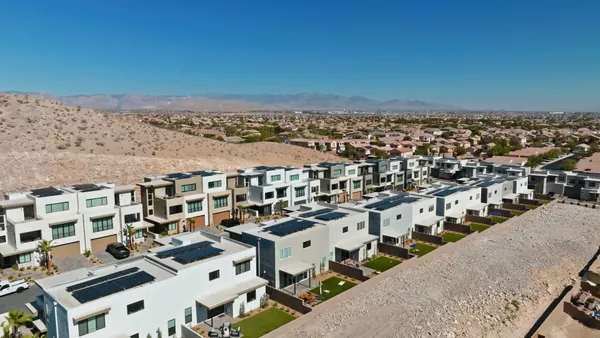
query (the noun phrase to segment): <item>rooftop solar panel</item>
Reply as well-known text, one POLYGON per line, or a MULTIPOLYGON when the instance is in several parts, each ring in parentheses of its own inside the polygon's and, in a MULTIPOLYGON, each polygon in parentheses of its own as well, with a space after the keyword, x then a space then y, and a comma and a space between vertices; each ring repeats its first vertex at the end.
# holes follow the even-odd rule
POLYGON ((209 246, 213 243, 209 241, 202 241, 200 242, 191 244, 161 251, 156 254, 157 257, 161 259, 167 258, 173 256, 187 252, 203 248, 204 247, 209 246))
POLYGON ((329 221, 342 218, 348 215, 348 213, 346 213, 334 211, 335 212, 332 212, 317 216, 315 218, 320 220, 329 221))
POLYGON ((188 252, 175 256, 174 260, 182 264, 187 264, 209 258, 218 255, 225 250, 209 246, 200 249, 188 252))
POLYGON ((294 219, 294 220, 287 221, 282 223, 265 228, 266 231, 270 231, 273 234, 279 236, 284 236, 300 231, 313 227, 316 223, 310 221, 294 219))
POLYGON ((63 194, 63 191, 60 190, 53 187, 49 187, 47 188, 35 189, 31 190, 32 194, 38 197, 43 197, 54 196, 63 194))
POLYGON ((459 187, 455 188, 447 189, 434 194, 436 196, 443 197, 451 195, 457 192, 470 190, 470 188, 468 187, 459 187))
POLYGON ((66 290, 67 292, 71 292, 86 288, 90 286, 102 283, 106 281, 127 275, 131 274, 140 270, 138 267, 134 267, 120 271, 100 277, 67 287, 66 290))
POLYGON ((217 174, 216 172, 204 171, 195 171, 193 172, 190 173, 197 176, 209 177, 207 176, 213 176, 217 174))
POLYGON ((403 199, 395 200, 379 206, 375 209, 380 211, 389 209, 396 206, 407 203, 411 203, 416 201, 420 199, 413 197, 404 197, 403 199))
POLYGON ((379 207, 381 205, 388 203, 392 201, 398 200, 403 198, 406 196, 396 195, 398 196, 394 196, 388 197, 377 202, 375 202, 371 204, 366 205, 365 208, 367 208, 371 209, 379 207))
POLYGON ((79 290, 72 293, 72 296, 81 303, 85 303, 135 287, 154 281, 155 277, 144 271, 143 271, 108 281, 79 290))
POLYGON ((166 177, 174 179, 179 179, 188 178, 192 177, 188 174, 184 173, 173 173, 171 174, 167 174, 166 177))
POLYGON ((327 213, 331 211, 331 209, 325 208, 323 209, 314 210, 312 211, 303 213, 298 216, 302 217, 307 218, 327 213))

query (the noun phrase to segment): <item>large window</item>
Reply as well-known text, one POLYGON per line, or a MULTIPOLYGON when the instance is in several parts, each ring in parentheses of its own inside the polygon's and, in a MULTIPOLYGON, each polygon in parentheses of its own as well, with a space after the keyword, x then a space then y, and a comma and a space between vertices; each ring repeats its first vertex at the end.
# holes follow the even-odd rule
POLYGON ((209 281, 211 281, 219 278, 220 276, 220 270, 216 270, 209 273, 209 281))
POLYGON ((143 237, 143 231, 141 230, 136 230, 135 235, 135 239, 138 239, 143 237))
POLYGON ((291 257, 292 252, 291 247, 287 247, 289 248, 284 248, 280 249, 280 259, 283 259, 291 257))
POLYGON ((274 198, 274 192, 267 192, 263 195, 265 195, 265 199, 264 197, 265 200, 274 198))
POLYGON ((168 230, 171 231, 177 230, 177 222, 173 222, 168 224, 168 230))
POLYGON ((220 180, 216 181, 214 181, 208 182, 208 187, 209 189, 218 188, 222 186, 222 184, 220 180))
POLYGON ((69 202, 63 202, 59 203, 49 204, 45 205, 46 213, 52 213, 56 212, 65 211, 69 210, 69 202))
POLYGON ((196 201, 188 202, 187 205, 187 211, 188 213, 192 213, 202 211, 202 200, 198 200, 196 201))
POLYGON ((99 330, 105 328, 105 314, 101 314, 78 322, 79 336, 82 336, 99 330))
POLYGON ((366 222, 362 221, 358 223, 357 224, 357 231, 359 231, 365 228, 365 223, 366 222))
POLYGON ((28 205, 30 206, 24 206, 23 210, 24 212, 24 216, 25 220, 32 219, 36 218, 35 217, 34 206, 32 205, 28 205))
POLYGON ((227 207, 228 203, 228 198, 227 196, 223 196, 221 197, 215 197, 214 200, 214 209, 227 207))
POLYGON ((251 302, 255 300, 256 300, 256 290, 254 290, 247 293, 247 303, 251 302))
POLYGON ((186 184, 181 186, 181 192, 186 192, 195 191, 196 189, 196 185, 195 183, 193 184, 186 184))
POLYGON ((53 240, 62 238, 67 237, 75 236, 75 226, 76 222, 72 222, 70 223, 61 224, 57 225, 54 225, 51 227, 52 231, 52 238, 53 240))
POLYGON ((342 170, 340 169, 336 169, 334 170, 333 171, 333 175, 340 175, 342 174, 342 170))
POLYGON ((383 227, 387 227, 390 226, 390 219, 388 218, 386 219, 384 219, 383 222, 383 227))
POLYGON ((349 169, 348 171, 348 175, 352 175, 356 174, 356 169, 349 169))
POLYGON ((360 189, 361 185, 360 183, 362 182, 359 181, 353 181, 353 189, 360 189))
POLYGON ((242 273, 250 271, 251 265, 250 266, 251 261, 249 260, 247 260, 247 261, 235 264, 235 267, 236 275, 238 275, 242 273))
POLYGON ((32 258, 32 254, 30 253, 23 253, 18 256, 18 263, 21 264, 27 263, 31 262, 32 258))
POLYGON ((144 300, 141 300, 134 303, 127 305, 127 314, 129 315, 140 311, 144 309, 144 300))
POLYGON ((168 321, 168 336, 172 336, 176 334, 176 320, 174 319, 168 321))
POLYGON ((275 175, 272 175, 270 178, 272 182, 275 181, 280 181, 281 179, 281 175, 279 174, 275 175))
POLYGON ((290 181, 295 181, 299 180, 300 177, 299 174, 293 174, 295 175, 290 175, 290 181))
POLYGON ((107 197, 98 197, 100 198, 96 198, 88 199, 86 201, 86 207, 89 208, 107 205, 108 204, 107 197))
POLYGON ((185 315, 185 324, 188 324, 192 322, 192 309, 193 308, 189 307, 187 308, 186 308, 184 313, 185 315))
POLYGON ((109 216, 109 217, 100 218, 92 220, 92 224, 93 232, 98 232, 113 229, 113 216, 109 216))
POLYGON ((305 195, 305 187, 300 187, 302 188, 295 188, 295 197, 304 197, 305 195))
POLYGON ((170 215, 182 213, 183 211, 183 207, 184 206, 180 205, 169 206, 169 213, 170 215))
POLYGON ((130 224, 128 223, 133 223, 141 221, 140 220, 140 213, 136 213, 132 214, 126 214, 124 217, 125 223, 130 224))

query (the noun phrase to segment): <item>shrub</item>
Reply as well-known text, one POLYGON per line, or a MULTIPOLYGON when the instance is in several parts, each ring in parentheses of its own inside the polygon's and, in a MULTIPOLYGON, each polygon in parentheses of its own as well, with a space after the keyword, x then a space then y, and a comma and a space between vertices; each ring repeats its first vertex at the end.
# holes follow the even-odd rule
POLYGON ((242 317, 242 319, 245 315, 245 303, 243 302, 240 303, 239 312, 239 317, 242 317))
POLYGON ((269 298, 268 294, 265 293, 260 299, 260 307, 262 308, 266 308, 268 306, 268 302, 269 298))
POLYGON ((91 251, 90 249, 86 249, 85 253, 84 251, 84 256, 87 257, 89 257, 91 255, 91 251))
POLYGON ((15 265, 12 265, 12 269, 16 271, 18 271, 19 268, 17 264, 13 264, 15 265))

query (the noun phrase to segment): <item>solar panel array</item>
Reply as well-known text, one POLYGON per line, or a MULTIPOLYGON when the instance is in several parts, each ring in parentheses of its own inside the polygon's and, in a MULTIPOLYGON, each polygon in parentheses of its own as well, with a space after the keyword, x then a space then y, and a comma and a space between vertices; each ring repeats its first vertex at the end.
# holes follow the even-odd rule
POLYGON ((210 246, 207 246, 196 250, 191 251, 175 256, 174 260, 182 264, 187 264, 209 258, 215 256, 219 255, 224 250, 210 246))
POLYGON ((334 211, 335 212, 332 212, 317 216, 314 218, 325 221, 329 221, 342 218, 348 215, 348 213, 346 213, 334 211))
POLYGON ((78 290, 72 293, 72 296, 81 303, 85 303, 104 297, 129 289, 154 281, 155 277, 144 271, 139 272, 114 279, 78 290))
POLYGON ((371 209, 376 208, 381 205, 388 203, 392 201, 398 200, 403 198, 406 196, 393 196, 381 200, 377 202, 372 203, 365 206, 365 208, 371 209))
POLYGON ((406 197, 404 198, 399 200, 395 200, 377 207, 376 210, 386 210, 399 205, 407 203, 411 203, 419 200, 418 198, 412 197, 406 197))
POLYGON ((166 258, 185 253, 191 251, 203 248, 204 247, 209 246, 213 243, 209 241, 203 241, 196 243, 165 250, 163 251, 157 252, 156 255, 158 258, 162 259, 166 258))
POLYGON ((501 181, 485 181, 481 183, 476 186, 483 187, 487 187, 503 182, 501 181))
POLYGON ((173 174, 169 174, 165 175, 169 178, 176 179, 190 178, 192 176, 186 173, 171 173, 173 174))
POLYGON ((284 236, 300 231, 313 227, 316 223, 306 220, 295 219, 288 221, 282 223, 265 228, 266 231, 269 231, 273 234, 279 236, 284 236))
POLYGON ((106 281, 127 275, 131 274, 140 270, 138 267, 134 267, 120 271, 100 277, 67 287, 66 290, 67 292, 71 292, 86 288, 94 285, 102 283, 106 281))
POLYGON ((305 218, 306 218, 315 216, 327 213, 331 211, 331 209, 325 208, 323 209, 315 210, 308 212, 303 213, 298 216, 305 218))
POLYGON ((53 187, 49 187, 47 188, 34 189, 30 191, 32 194, 39 197, 43 197, 54 196, 63 194, 63 191, 57 189, 53 187))
POLYGON ((466 187, 456 187, 458 188, 453 188, 440 191, 434 194, 436 196, 443 197, 451 195, 457 192, 466 191, 470 190, 472 188, 466 187))

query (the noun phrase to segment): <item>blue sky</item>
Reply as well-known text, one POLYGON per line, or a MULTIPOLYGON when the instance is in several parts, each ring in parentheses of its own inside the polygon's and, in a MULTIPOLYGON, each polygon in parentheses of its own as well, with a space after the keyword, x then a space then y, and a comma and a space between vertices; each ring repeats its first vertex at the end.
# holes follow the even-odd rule
POLYGON ((107 93, 182 94, 186 95, 213 92, 236 93, 283 93, 316 92, 366 96, 377 99, 413 99, 472 108, 539 109, 582 109, 600 106, 600 1, 564 0, 490 0, 352 1, 324 0, 280 1, 252 0, 176 0, 166 1, 144 0, 3 0, 0 10, 0 29, 2 33, 0 53, 0 90, 46 92, 59 95, 107 93))

